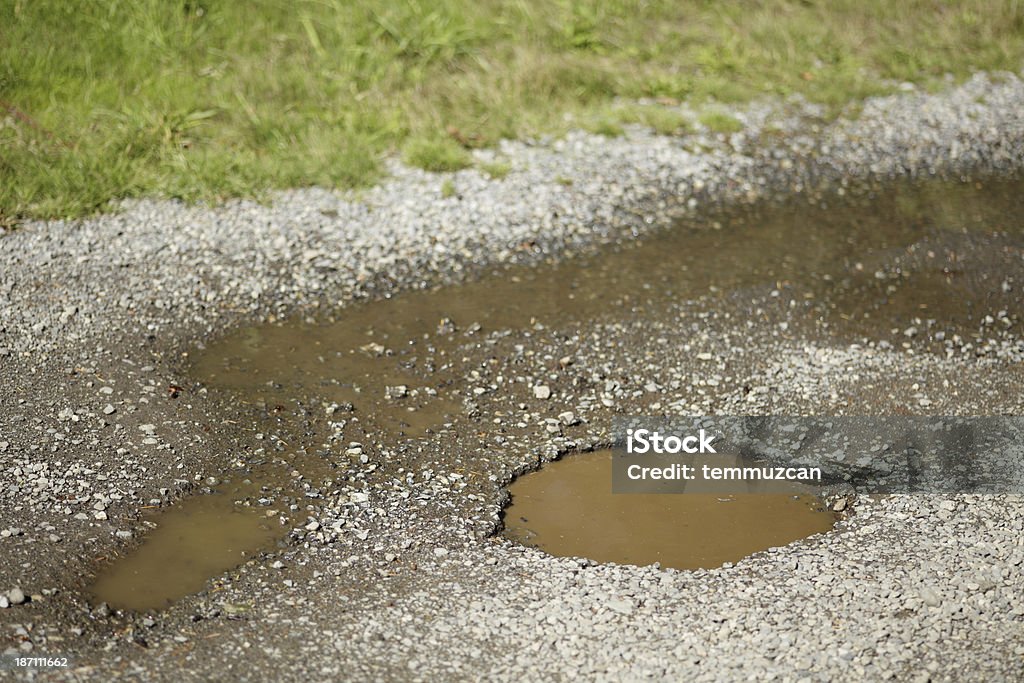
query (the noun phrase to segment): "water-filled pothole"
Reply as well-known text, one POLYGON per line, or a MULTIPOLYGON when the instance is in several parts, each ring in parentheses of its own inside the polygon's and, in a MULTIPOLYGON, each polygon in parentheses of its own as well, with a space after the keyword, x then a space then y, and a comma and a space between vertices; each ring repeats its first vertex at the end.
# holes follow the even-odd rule
POLYGON ((282 531, 277 518, 270 518, 263 512, 237 505, 227 495, 192 496, 159 515, 157 525, 147 536, 142 551, 133 553, 116 562, 98 578, 92 589, 97 601, 108 603, 111 607, 141 610, 163 608, 180 598, 202 590, 207 580, 235 567, 260 551, 271 547, 282 531))
MULTIPOLYGON (((899 184, 873 194, 809 205, 802 197, 777 206, 732 209, 584 257, 533 267, 510 267, 463 285, 401 293, 391 298, 350 306, 329 323, 273 323, 241 330, 215 342, 193 359, 192 376, 252 417, 244 429, 256 432, 275 430, 287 436, 261 454, 247 453, 243 466, 223 474, 252 484, 245 490, 217 485, 207 501, 176 506, 152 519, 158 528, 136 549, 104 568, 91 594, 115 607, 142 608, 167 604, 261 548, 306 518, 337 481, 355 477, 381 482, 404 477, 421 465, 413 458, 364 462, 353 443, 391 444, 419 440, 428 454, 442 441, 461 451, 459 461, 499 476, 502 470, 480 444, 493 428, 493 416, 467 410, 465 401, 478 389, 473 362, 461 349, 493 332, 510 331, 526 337, 538 322, 574 332, 597 321, 676 320, 676 303, 703 299, 702 307, 733 311, 737 325, 762 323, 758 309, 767 300, 790 299, 789 335, 825 335, 845 342, 860 341, 861 335, 902 342, 907 326, 952 334, 976 332, 986 312, 1003 309, 1018 315, 1024 183, 1013 178, 976 184, 899 184), (210 513, 195 517, 187 506, 209 507, 210 513), (258 516, 275 509, 277 521, 258 516)), ((688 520, 722 514, 721 531, 737 536, 737 545, 722 558, 742 554, 739 538, 773 525, 781 535, 753 544, 762 548, 820 531, 825 520, 807 502, 782 496, 773 512, 753 512, 766 501, 708 501, 706 508, 681 508, 661 517, 688 520), (787 518, 803 520, 790 529, 787 518)), ((631 561, 683 566, 714 564, 720 559, 660 559, 654 550, 631 561)), ((693 506, 700 495, 662 496, 662 505, 693 506)), ((578 462, 569 458, 534 475, 540 481, 578 462)), ((511 358, 486 358, 515 376, 511 358)), ((666 546, 644 532, 652 549, 666 546)), ((594 557, 597 553, 582 547, 571 553, 594 557)), ((624 495, 618 505, 634 505, 637 499, 624 495)))
MULTIPOLYGON (((511 501, 504 514, 504 535, 518 543, 539 548, 555 556, 584 557, 595 561, 639 565, 655 564, 678 569, 714 568, 772 547, 781 546, 831 529, 837 517, 824 508, 814 488, 790 482, 757 482, 741 493, 723 493, 709 490, 706 484, 697 480, 686 493, 612 493, 610 450, 571 455, 516 479, 510 487, 511 501)), ((702 462, 714 466, 735 466, 736 458, 701 456, 702 462)))

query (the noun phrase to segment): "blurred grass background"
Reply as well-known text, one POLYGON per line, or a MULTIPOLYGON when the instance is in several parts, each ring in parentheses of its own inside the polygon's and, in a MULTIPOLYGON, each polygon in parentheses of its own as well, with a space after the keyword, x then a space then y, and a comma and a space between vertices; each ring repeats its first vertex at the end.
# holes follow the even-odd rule
POLYGON ((232 2, 226 0, 0 0, 0 220, 81 215, 102 209, 110 199, 145 195, 200 199, 264 195, 271 189, 305 186, 359 187, 378 180, 383 155, 399 152, 410 163, 431 170, 452 170, 469 164, 468 147, 491 145, 501 138, 561 132, 571 124, 614 135, 622 122, 640 122, 666 134, 685 130, 686 122, 666 109, 609 107, 614 98, 736 102, 760 96, 799 93, 837 109, 864 96, 888 91, 899 80, 933 86, 949 73, 961 79, 974 70, 1021 69, 1024 52, 1024 8, 1019 0, 764 0, 731 3, 694 0, 263 0, 232 2))

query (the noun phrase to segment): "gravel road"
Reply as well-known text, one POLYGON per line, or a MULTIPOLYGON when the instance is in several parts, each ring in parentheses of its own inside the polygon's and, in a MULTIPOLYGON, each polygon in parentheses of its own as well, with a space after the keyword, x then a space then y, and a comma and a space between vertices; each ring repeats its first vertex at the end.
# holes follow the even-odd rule
MULTIPOLYGON (((612 139, 575 132, 562 139, 513 142, 475 154, 506 160, 514 170, 500 181, 473 170, 437 176, 395 164, 388 182, 359 194, 306 189, 280 193, 267 205, 238 200, 211 207, 164 201, 128 201, 112 213, 87 220, 28 223, 0 236, 0 652, 73 656, 75 667, 44 677, 71 680, 371 680, 556 679, 1007 680, 1024 678, 1024 500, 1015 496, 898 496, 861 501, 833 533, 759 554, 726 568, 687 572, 555 558, 493 537, 508 478, 543 461, 605 442, 613 414, 675 408, 692 412, 1022 414, 1024 344, 1009 332, 989 352, 934 354, 913 341, 907 347, 802 335, 783 296, 754 292, 764 310, 756 325, 726 311, 682 303, 673 321, 597 321, 580 329, 545 328, 486 334, 467 342, 466 425, 492 423, 492 416, 526 411, 520 436, 506 444, 446 445, 402 456, 414 464, 403 482, 370 477, 327 496, 272 557, 257 559, 212 582, 208 590, 155 615, 121 614, 86 603, 78 591, 101 559, 138 541, 141 507, 170 505, 256 447, 252 430, 231 428, 239 413, 213 392, 188 383, 187 361, 207 340, 254 321, 323 316, 357 299, 466 279, 487 265, 537 262, 636 237, 703 208, 899 178, 1012 173, 1024 166, 1024 82, 1015 74, 981 75, 937 95, 912 91, 867 101, 858 119, 825 124, 814 107, 800 102, 757 104, 733 113, 746 125, 741 133, 660 137, 638 128, 612 139), (714 384, 683 394, 651 377, 716 376, 714 384), (494 457, 467 460, 486 448, 494 457)), ((398 445, 374 445, 372 460, 398 445)))

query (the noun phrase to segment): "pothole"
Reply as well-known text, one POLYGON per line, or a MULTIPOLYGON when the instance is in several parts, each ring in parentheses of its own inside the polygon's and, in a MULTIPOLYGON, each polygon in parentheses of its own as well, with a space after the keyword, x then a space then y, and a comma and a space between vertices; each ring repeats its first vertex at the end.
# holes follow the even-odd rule
MULTIPOLYGON (((507 454, 539 424, 560 432, 558 399, 531 393, 541 406, 508 396, 499 416, 474 407, 494 390, 482 377, 515 379, 539 328, 563 330, 565 339, 600 323, 677 322, 680 302, 729 313, 739 340, 753 326, 766 324, 769 304, 787 321, 772 328, 772 334, 844 344, 877 339, 931 346, 947 354, 969 350, 968 338, 986 325, 991 338, 1010 329, 1020 311, 1022 185, 1020 179, 996 179, 977 184, 898 184, 873 193, 809 205, 803 196, 781 204, 724 210, 646 237, 554 264, 505 268, 467 284, 401 293, 390 298, 349 306, 319 324, 295 321, 248 327, 214 342, 193 357, 192 377, 253 420, 235 429, 246 434, 268 431, 267 440, 245 451, 206 496, 194 498, 148 518, 155 526, 138 547, 104 566, 92 591, 93 599, 124 607, 154 608, 201 588, 206 580, 270 547, 291 529, 304 527, 344 484, 381 490, 440 465, 497 480, 520 465, 524 453, 494 461, 489 444, 499 435, 507 454), (522 350, 489 351, 501 336, 515 336, 522 350), (443 452, 452 462, 425 466, 424 459, 443 452)), ((515 509, 509 512, 509 533, 554 552, 639 564, 659 562, 668 567, 714 566, 827 529, 832 522, 805 490, 706 498, 699 494, 611 499, 606 484, 586 485, 600 471, 599 456, 585 456, 550 465, 514 485, 515 509), (554 547, 575 534, 579 541, 591 517, 603 519, 585 545, 554 547), (642 530, 631 539, 613 540, 612 529, 642 530), (542 493, 561 489, 584 505, 542 493)), ((553 354, 548 371, 556 372, 561 355, 553 354)), ((700 391, 724 391, 708 383, 700 391)))
MULTIPOLYGON (((831 530, 836 520, 835 514, 825 509, 814 487, 788 482, 755 482, 742 493, 717 492, 706 482, 696 480, 686 493, 613 493, 611 484, 612 450, 570 455, 516 479, 509 488, 511 501, 504 514, 504 536, 521 544, 538 548, 554 556, 587 558, 599 562, 639 565, 655 564, 678 569, 715 568, 758 552, 831 530)), ((726 467, 738 464, 732 456, 700 456, 703 464, 726 467)))

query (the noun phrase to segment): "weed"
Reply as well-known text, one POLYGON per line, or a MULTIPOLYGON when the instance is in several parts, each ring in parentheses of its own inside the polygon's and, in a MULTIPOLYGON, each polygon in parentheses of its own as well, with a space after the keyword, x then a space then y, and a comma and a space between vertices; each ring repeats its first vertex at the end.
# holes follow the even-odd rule
POLYGON ((661 106, 653 105, 623 107, 616 110, 619 121, 624 124, 631 123, 643 125, 662 135, 680 135, 692 132, 692 125, 689 119, 679 111, 661 106))
POLYGON ((488 175, 492 179, 498 180, 506 177, 511 172, 512 167, 508 162, 496 161, 495 162, 481 163, 479 168, 488 175))
POLYGON ((594 134, 606 137, 618 137, 624 135, 624 130, 622 126, 614 117, 604 115, 600 115, 584 122, 583 126, 585 130, 594 134))
POLYGON ((448 172, 460 170, 468 167, 471 163, 471 159, 468 153, 453 140, 445 138, 414 138, 407 144, 405 152, 405 160, 410 165, 434 172, 448 172))
POLYGON ((713 132, 727 134, 737 132, 743 129, 743 124, 732 116, 721 112, 713 111, 707 111, 699 116, 699 122, 713 132))

